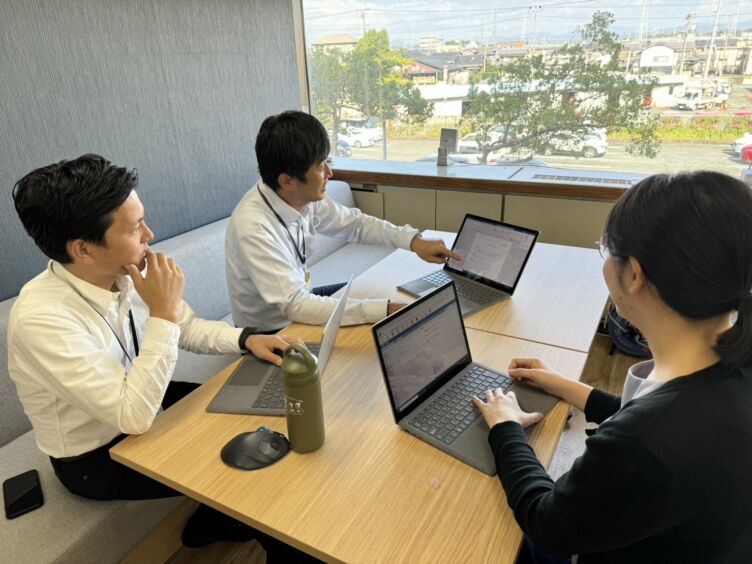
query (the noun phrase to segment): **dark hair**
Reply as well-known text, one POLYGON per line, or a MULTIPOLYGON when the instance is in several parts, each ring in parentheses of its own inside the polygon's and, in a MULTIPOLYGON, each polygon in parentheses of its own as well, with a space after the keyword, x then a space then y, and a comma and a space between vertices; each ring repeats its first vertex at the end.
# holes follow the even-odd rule
POLYGON ((278 178, 280 174, 286 173, 296 178, 302 182, 306 182, 306 173, 313 165, 322 161, 328 157, 330 150, 330 143, 325 127, 314 117, 301 111, 285 111, 285 112, 267 117, 262 124, 256 139, 255 148, 259 172, 264 183, 276 191, 280 188, 278 178))
POLYGON ((658 174, 644 179, 625 193, 618 201, 608 217, 602 241, 612 255, 622 262, 633 256, 640 264, 647 277, 667 305, 686 318, 701 320, 737 310, 737 320, 731 328, 719 336, 714 348, 724 364, 739 367, 752 366, 752 188, 739 180, 717 172, 699 171, 672 175, 658 174))
POLYGON ((41 251, 50 258, 62 263, 71 263, 72 259, 66 249, 67 241, 78 239, 105 246, 105 233, 112 223, 112 214, 120 207, 137 185, 137 171, 115 166, 99 155, 88 154, 70 161, 62 161, 32 171, 16 183, 12 193, 16 210, 24 227, 41 251))

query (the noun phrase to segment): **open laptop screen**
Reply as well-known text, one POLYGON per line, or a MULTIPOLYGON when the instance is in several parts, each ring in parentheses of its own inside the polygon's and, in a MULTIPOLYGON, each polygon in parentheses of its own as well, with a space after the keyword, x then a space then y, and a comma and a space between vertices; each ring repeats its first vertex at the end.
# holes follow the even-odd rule
POLYGON ((471 361, 469 349, 453 283, 448 283, 374 326, 373 331, 393 409, 397 419, 417 406, 419 399, 431 394, 471 361))
POLYGON ((447 263, 446 269, 463 275, 472 279, 477 279, 511 293, 514 289, 533 247, 538 235, 537 231, 467 214, 459 231, 453 249, 464 258, 461 262, 451 258, 447 263))
POLYGON ((322 376, 335 345, 336 339, 346 307, 352 283, 353 276, 351 275, 348 282, 342 291, 338 304, 330 316, 325 327, 319 351, 318 363, 319 373, 322 376))

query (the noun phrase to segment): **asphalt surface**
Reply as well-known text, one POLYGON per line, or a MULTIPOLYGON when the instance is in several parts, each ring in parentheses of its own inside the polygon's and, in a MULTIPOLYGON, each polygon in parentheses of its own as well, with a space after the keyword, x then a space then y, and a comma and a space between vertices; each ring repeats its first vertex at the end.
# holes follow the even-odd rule
MULTIPOLYGON (((535 160, 541 160, 552 166, 576 169, 617 171, 647 173, 672 173, 684 170, 696 170, 707 169, 714 170, 738 177, 742 169, 747 167, 750 163, 742 163, 729 144, 687 143, 663 143, 655 159, 629 155, 626 151, 624 142, 610 141, 606 155, 589 159, 569 155, 535 156, 535 160)), ((399 161, 414 161, 437 153, 438 140, 411 140, 397 139, 387 141, 387 159, 399 161)), ((353 158, 364 159, 382 159, 381 141, 369 148, 353 149, 353 158)))

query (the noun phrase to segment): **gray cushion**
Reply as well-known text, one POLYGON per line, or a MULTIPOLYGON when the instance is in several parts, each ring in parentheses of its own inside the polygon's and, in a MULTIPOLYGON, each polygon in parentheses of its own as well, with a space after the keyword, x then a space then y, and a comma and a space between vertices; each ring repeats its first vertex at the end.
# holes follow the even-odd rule
POLYGON ((9 313, 15 298, 0 302, 0 446, 4 445, 31 429, 31 425, 17 396, 15 384, 8 375, 7 360, 7 333, 9 313))
POLYGON ((210 319, 220 319, 228 315, 230 311, 226 280, 224 253, 224 240, 229 217, 158 243, 152 246, 155 251, 163 252, 174 259, 184 272, 186 280, 184 298, 199 317, 210 319))
MULTIPOLYGON (((315 241, 315 247, 311 255, 308 260, 308 265, 312 266, 339 249, 346 245, 346 241, 318 234, 315 241)), ((336 181, 332 180, 327 183, 327 196, 333 200, 347 207, 355 207, 355 205, 351 190, 348 184, 342 181, 336 181)))
POLYGON ((39 472, 44 498, 44 506, 13 520, 2 518, 0 526, 0 544, 3 548, 2 561, 10 563, 32 562, 37 563, 55 562, 59 563, 118 562, 138 544, 182 501, 182 497, 143 501, 92 501, 75 496, 67 491, 54 475, 49 459, 38 450, 31 431, 0 448, 0 479, 5 479, 34 468, 39 472))
POLYGON ((394 247, 381 245, 361 244, 351 243, 319 261, 311 268, 312 282, 313 286, 320 286, 338 283, 347 281, 351 274, 357 276, 394 251, 394 247))
POLYGON ((178 354, 178 359, 175 370, 172 377, 172 381, 178 381, 199 383, 203 383, 240 358, 240 354, 218 355, 213 355, 195 354, 181 349, 178 354))

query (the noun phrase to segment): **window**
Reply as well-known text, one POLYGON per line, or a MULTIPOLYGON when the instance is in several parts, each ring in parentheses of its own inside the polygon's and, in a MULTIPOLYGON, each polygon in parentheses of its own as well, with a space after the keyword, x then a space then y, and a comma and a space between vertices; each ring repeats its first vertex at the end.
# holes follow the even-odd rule
POLYGON ((371 2, 335 0, 302 0, 312 110, 332 134, 349 146, 352 158, 435 162, 441 127, 459 129, 456 165, 533 163, 558 168, 648 173, 710 168, 738 177, 752 155, 752 149, 743 151, 752 135, 752 96, 742 83, 752 72, 752 33, 742 32, 752 21, 752 13, 725 2, 716 18, 713 3, 697 1, 677 3, 553 0, 539 4, 523 1, 494 8, 479 0, 437 3, 424 0, 371 2))

